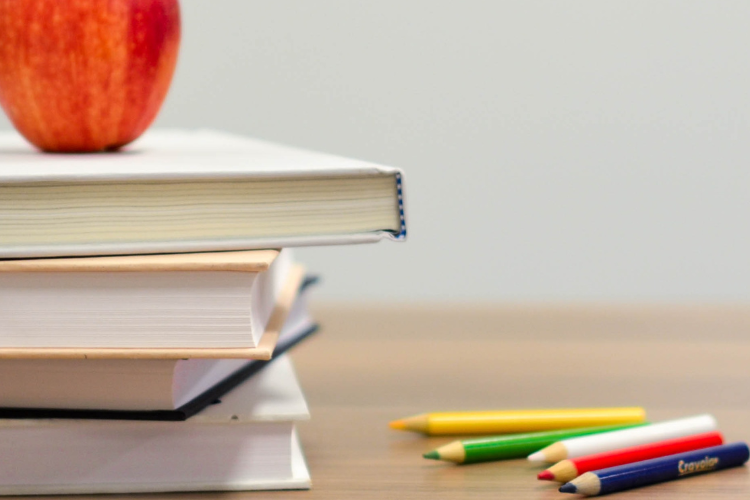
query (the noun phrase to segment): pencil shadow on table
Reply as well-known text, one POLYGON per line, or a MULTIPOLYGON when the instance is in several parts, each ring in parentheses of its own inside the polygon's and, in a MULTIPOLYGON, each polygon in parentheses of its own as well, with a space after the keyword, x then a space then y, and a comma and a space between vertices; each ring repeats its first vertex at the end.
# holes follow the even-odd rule
POLYGON ((498 476, 513 478, 508 484, 509 489, 506 493, 517 493, 521 481, 524 489, 532 489, 542 495, 546 495, 546 492, 559 499, 558 483, 537 481, 536 475, 542 468, 536 465, 528 463, 525 459, 508 460, 460 465, 444 462, 430 461, 434 464, 425 464, 422 469, 430 483, 435 485, 441 489, 460 489, 468 487, 473 491, 485 489, 498 494, 501 499, 503 491, 498 491, 498 476))
POLYGON ((426 446, 432 446, 437 447, 456 441, 461 441, 465 440, 476 439, 483 436, 477 434, 455 435, 445 435, 429 436, 413 432, 394 431, 390 430, 389 433, 396 438, 399 438, 397 442, 394 438, 394 443, 400 442, 405 444, 408 443, 422 443, 426 446))
POLYGON ((391 434, 392 438, 389 442, 389 448, 395 451, 408 450, 422 450, 421 453, 425 453, 445 444, 451 441, 450 439, 440 438, 429 438, 421 435, 409 433, 400 433, 396 435, 393 430, 388 432, 391 434))

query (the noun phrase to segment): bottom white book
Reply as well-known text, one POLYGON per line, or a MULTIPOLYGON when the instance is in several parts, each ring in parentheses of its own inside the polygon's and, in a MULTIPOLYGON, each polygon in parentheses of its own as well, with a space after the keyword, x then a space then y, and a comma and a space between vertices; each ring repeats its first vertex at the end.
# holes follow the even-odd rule
POLYGON ((43 419, 35 420, 0 420, 0 495, 77 494, 278 489, 306 489, 310 487, 310 478, 295 430, 295 422, 309 419, 309 412, 290 359, 283 355, 211 406, 184 422, 43 419))

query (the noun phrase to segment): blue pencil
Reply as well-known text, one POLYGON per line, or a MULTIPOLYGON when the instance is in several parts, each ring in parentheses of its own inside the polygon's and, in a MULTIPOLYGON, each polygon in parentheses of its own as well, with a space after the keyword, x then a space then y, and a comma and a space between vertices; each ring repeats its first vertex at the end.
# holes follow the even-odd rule
POLYGON ((658 483, 693 475, 743 465, 750 456, 750 450, 745 443, 739 442, 647 460, 586 473, 560 487, 559 491, 566 493, 577 493, 589 496, 605 494, 658 483))

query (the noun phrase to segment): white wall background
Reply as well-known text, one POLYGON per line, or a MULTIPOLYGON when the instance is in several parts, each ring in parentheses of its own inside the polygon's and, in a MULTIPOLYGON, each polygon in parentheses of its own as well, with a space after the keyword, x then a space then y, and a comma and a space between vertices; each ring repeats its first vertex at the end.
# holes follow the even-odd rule
POLYGON ((603 1, 286 0, 183 0, 184 37, 177 77, 157 126, 212 127, 406 168, 410 238, 407 243, 301 250, 298 255, 327 278, 319 296, 347 300, 598 300, 749 300, 750 290, 750 3, 745 1, 603 1))

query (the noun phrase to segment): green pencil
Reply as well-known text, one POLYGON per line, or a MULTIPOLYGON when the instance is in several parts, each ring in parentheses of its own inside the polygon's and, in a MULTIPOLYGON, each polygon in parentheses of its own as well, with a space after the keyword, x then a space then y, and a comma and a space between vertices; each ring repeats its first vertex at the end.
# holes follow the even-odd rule
POLYGON ((566 429, 561 430, 496 436, 452 442, 423 455, 424 458, 449 461, 461 464, 473 463, 526 457, 530 454, 560 440, 575 437, 618 430, 638 426, 647 425, 647 423, 566 429))

